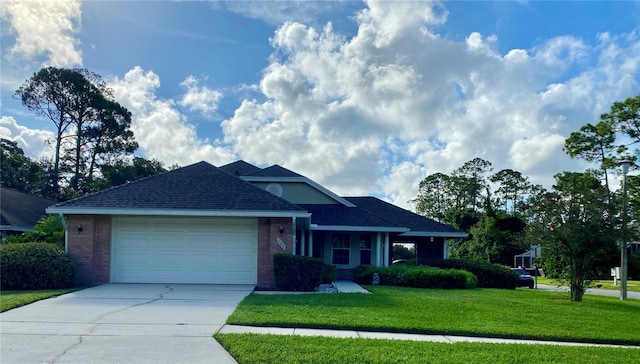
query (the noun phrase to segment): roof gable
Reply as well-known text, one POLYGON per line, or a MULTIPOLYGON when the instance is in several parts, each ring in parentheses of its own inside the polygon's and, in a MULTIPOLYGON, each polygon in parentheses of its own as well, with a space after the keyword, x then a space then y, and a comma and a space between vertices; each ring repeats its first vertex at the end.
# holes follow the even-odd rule
POLYGON ((207 211, 260 211, 305 212, 301 208, 252 185, 206 162, 200 162, 195 164, 146 178, 53 206, 48 212, 59 212, 71 213, 75 209, 93 209, 97 211, 104 209, 184 210, 207 211))
POLYGON ((258 177, 304 177, 304 176, 276 164, 275 164, 269 167, 255 171, 247 176, 258 177))
POLYGON ((262 169, 243 160, 239 160, 219 167, 218 168, 226 172, 236 176, 241 176, 248 175, 262 169))

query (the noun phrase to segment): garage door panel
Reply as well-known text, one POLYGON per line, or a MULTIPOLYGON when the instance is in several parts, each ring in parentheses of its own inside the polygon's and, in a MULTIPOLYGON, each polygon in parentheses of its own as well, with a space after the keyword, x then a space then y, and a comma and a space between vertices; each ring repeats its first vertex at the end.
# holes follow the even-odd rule
POLYGON ((192 219, 170 218, 122 218, 113 218, 111 282, 188 283, 208 283, 257 284, 257 219, 196 218, 192 219))

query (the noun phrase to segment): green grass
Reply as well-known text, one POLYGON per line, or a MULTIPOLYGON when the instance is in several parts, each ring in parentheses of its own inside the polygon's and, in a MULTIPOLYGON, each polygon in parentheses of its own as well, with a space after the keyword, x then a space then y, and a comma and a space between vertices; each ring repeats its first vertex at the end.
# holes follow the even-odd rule
POLYGON ((61 295, 84 288, 85 287, 77 287, 79 288, 60 289, 38 290, 12 291, 0 291, 0 312, 2 312, 44 299, 61 295))
POLYGON ((245 298, 228 320, 228 324, 266 326, 352 329, 357 330, 516 338, 640 345, 640 321, 634 318, 640 317, 640 300, 620 301, 616 298, 591 295, 585 296, 583 302, 569 302, 567 294, 547 291, 483 289, 465 290, 437 290, 382 286, 366 286, 374 293, 370 295, 358 294, 261 295, 252 294, 245 298))
MULTIPOLYGON (((596 285, 601 283, 602 289, 615 290, 620 290, 620 283, 616 286, 612 280, 596 280, 592 282, 593 288, 597 288, 596 285)), ((640 292, 640 281, 636 280, 627 280, 627 287, 628 291, 640 292)), ((538 277, 536 281, 540 284, 554 285, 556 286, 560 283, 556 280, 551 279, 544 277, 538 277)))
POLYGON ((244 334, 218 334, 214 336, 222 345, 241 364, 256 363, 312 363, 316 364, 331 363, 474 363, 591 363, 640 363, 640 349, 630 349, 591 347, 576 347, 545 345, 458 343, 454 344, 421 342, 365 339, 343 339, 320 337, 287 336, 244 334))

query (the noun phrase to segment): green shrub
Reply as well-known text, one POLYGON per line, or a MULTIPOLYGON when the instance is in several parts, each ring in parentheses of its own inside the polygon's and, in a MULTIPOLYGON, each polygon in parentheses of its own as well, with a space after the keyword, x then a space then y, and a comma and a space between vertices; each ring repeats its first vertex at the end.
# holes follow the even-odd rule
POLYGON ((402 285, 404 273, 412 266, 404 265, 395 265, 388 267, 379 267, 367 265, 362 265, 353 269, 354 277, 354 282, 361 284, 372 284, 374 274, 377 273, 379 277, 379 284, 384 285, 389 285, 398 286, 402 285))
POLYGON ((444 289, 470 289, 477 287, 477 278, 471 273, 467 271, 454 269, 438 269, 427 267, 419 267, 405 271, 403 285, 411 287, 421 288, 444 289))
POLYGON ((25 243, 21 244, 5 244, 0 247, 0 289, 5 290, 50 289, 73 287, 76 281, 76 268, 74 260, 60 248, 50 243, 25 243))
POLYGON ((454 289, 475 288, 477 285, 477 278, 472 273, 463 270, 447 269, 436 269, 424 266, 396 265, 397 266, 385 267, 361 266, 354 268, 354 280, 360 284, 372 284, 374 274, 377 273, 379 277, 379 285, 405 286, 420 288, 449 289, 454 289))
POLYGON ((325 264, 323 262, 321 278, 321 283, 324 284, 329 284, 336 280, 337 272, 335 265, 325 264))
MULTIPOLYGON (((296 256, 288 254, 273 254, 274 268, 274 277, 276 288, 287 291, 313 291, 316 287, 322 283, 324 266, 323 261, 319 259, 305 256, 296 256)), ((331 275, 328 271, 327 278, 331 275)))
POLYGON ((447 269, 459 269, 468 271, 474 274, 477 278, 477 286, 483 288, 515 289, 518 282, 518 275, 509 269, 500 265, 477 261, 452 259, 446 260, 431 260, 428 264, 433 267, 437 267, 447 269))

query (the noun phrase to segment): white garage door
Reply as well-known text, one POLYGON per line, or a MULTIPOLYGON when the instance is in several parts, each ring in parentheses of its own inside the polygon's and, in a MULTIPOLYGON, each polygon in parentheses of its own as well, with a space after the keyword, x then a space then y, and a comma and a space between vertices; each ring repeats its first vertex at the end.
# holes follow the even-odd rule
POLYGON ((257 218, 204 218, 114 217, 112 221, 111 282, 148 283, 198 283, 221 284, 257 284, 257 218))

